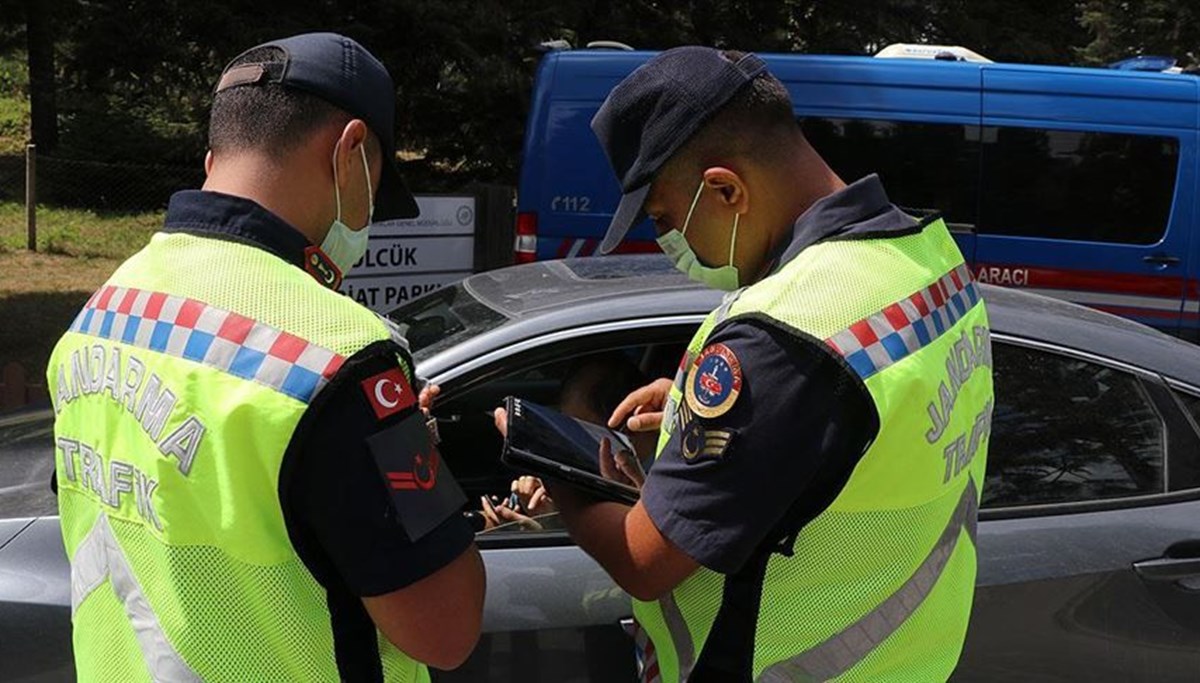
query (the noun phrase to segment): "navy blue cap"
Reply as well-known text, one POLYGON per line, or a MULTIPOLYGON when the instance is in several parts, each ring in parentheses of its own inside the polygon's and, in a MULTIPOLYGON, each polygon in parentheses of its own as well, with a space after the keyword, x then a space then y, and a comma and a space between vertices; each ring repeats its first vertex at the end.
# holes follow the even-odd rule
POLYGON ((282 50, 285 59, 281 62, 235 64, 241 57, 236 58, 226 67, 216 88, 216 93, 234 87, 276 83, 307 92, 328 102, 354 117, 362 119, 381 142, 383 161, 380 185, 375 194, 375 220, 418 217, 419 211, 414 198, 401 179, 395 160, 394 128, 396 91, 393 81, 382 63, 359 43, 347 37, 332 33, 309 33, 269 42, 246 51, 272 47, 282 50))
POLYGON ((766 64, 754 54, 747 54, 735 62, 716 49, 695 46, 670 49, 656 56, 633 72, 613 89, 590 124, 621 183, 623 195, 599 250, 601 254, 610 253, 621 241, 632 226, 644 217, 643 207, 653 179, 662 166, 738 92, 766 70, 766 64))

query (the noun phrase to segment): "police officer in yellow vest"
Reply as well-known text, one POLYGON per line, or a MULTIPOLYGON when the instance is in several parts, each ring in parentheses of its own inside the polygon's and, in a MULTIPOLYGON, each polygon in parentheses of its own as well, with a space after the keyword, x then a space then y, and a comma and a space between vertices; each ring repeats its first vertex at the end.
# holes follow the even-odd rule
POLYGON ((365 250, 370 220, 417 216, 417 208, 393 164, 394 85, 382 64, 356 41, 334 34, 305 34, 255 47, 237 58, 224 70, 213 99, 205 189, 173 195, 163 228, 94 295, 54 350, 48 374, 56 415, 56 475, 65 546, 71 561, 75 662, 84 681, 428 681, 427 665, 450 669, 465 659, 479 635, 484 587, 483 565, 460 509, 465 499, 440 459, 417 403, 411 357, 385 321, 335 290, 365 250))
POLYGON ((946 679, 954 669, 964 640, 976 573, 975 523, 992 408, 989 331, 984 304, 943 221, 936 216, 912 217, 891 204, 874 174, 846 186, 804 139, 785 87, 752 55, 686 46, 657 55, 614 88, 592 123, 622 185, 623 196, 601 248, 607 254, 644 215, 653 220, 663 250, 689 277, 730 293, 690 343, 674 381, 663 379, 631 394, 612 416, 610 426, 661 430, 657 456, 636 506, 587 500, 553 483, 551 492, 576 540, 635 598, 635 631, 645 681, 813 681, 926 682, 946 679))

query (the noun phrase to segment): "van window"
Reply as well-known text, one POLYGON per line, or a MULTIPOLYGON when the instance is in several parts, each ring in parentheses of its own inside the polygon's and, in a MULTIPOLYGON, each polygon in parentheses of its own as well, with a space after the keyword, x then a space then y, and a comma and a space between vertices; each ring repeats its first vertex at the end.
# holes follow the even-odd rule
POLYGON ((845 182, 850 183, 872 173, 879 173, 892 203, 911 211, 940 211, 951 229, 971 230, 976 223, 980 127, 964 125, 814 117, 801 120, 801 127, 814 147, 845 182))
POLYGON ((1161 240, 1167 226, 1173 197, 1179 157, 1179 141, 1171 137, 1006 127, 985 127, 984 134, 981 207, 979 214, 979 233, 1132 244, 1152 244, 1161 240))

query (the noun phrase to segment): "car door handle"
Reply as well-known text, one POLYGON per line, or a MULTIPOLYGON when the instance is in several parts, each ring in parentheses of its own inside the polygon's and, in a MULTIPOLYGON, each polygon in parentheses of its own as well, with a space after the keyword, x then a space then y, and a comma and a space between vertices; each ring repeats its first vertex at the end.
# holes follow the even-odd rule
POLYGON ((1164 269, 1171 266, 1175 266, 1182 262, 1180 258, 1164 253, 1157 253, 1148 255, 1143 257, 1143 262, 1156 266, 1160 269, 1164 269))
POLYGON ((1174 582, 1200 576, 1200 557, 1187 557, 1181 558, 1161 557, 1132 563, 1133 569, 1141 577, 1149 581, 1174 582))

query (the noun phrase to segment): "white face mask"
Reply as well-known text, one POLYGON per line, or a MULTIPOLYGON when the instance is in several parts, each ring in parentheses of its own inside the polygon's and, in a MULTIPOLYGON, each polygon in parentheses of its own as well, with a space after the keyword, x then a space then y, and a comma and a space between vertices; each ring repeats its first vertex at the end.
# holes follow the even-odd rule
POLYGON ((665 254, 672 260, 676 267, 691 279, 718 290, 733 291, 740 287, 738 268, 733 265, 734 251, 740 214, 735 214, 729 252, 729 264, 716 268, 703 265, 685 238, 685 234, 704 187, 703 180, 695 195, 682 229, 678 231, 672 230, 656 240, 665 254))
POLYGON ((366 225, 358 230, 351 229, 341 219, 340 189, 338 184, 337 155, 340 139, 335 146, 333 160, 336 207, 337 215, 331 226, 329 231, 321 246, 322 250, 344 275, 354 266, 367 250, 369 230, 373 217, 373 189, 371 185, 370 173, 364 145, 359 145, 367 183, 368 203, 368 220, 366 225))

